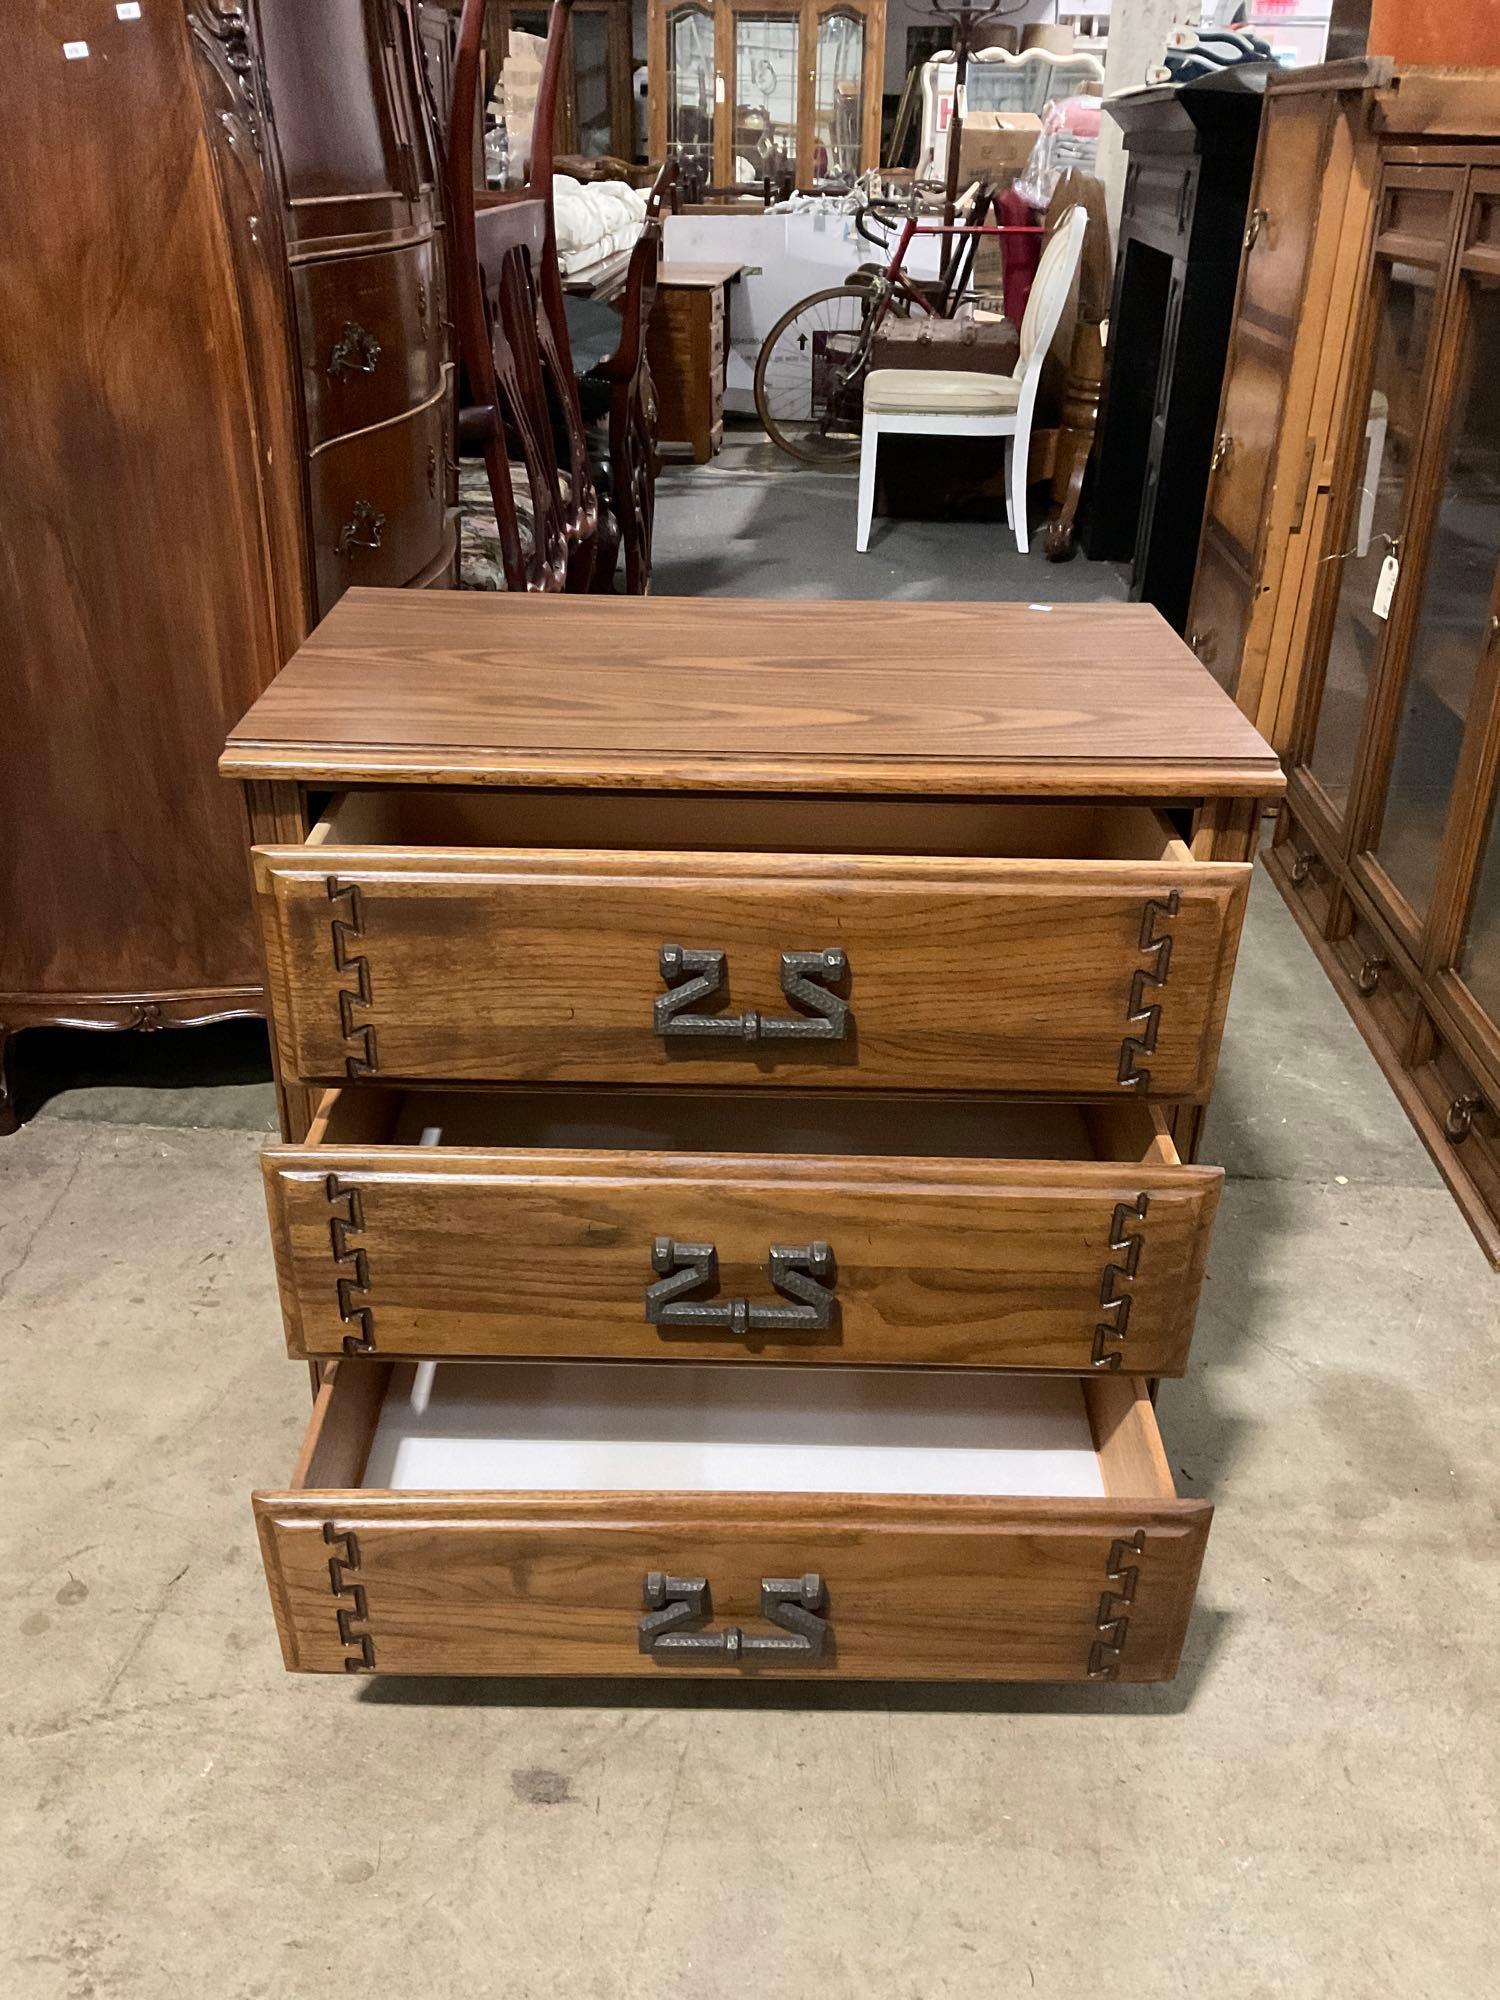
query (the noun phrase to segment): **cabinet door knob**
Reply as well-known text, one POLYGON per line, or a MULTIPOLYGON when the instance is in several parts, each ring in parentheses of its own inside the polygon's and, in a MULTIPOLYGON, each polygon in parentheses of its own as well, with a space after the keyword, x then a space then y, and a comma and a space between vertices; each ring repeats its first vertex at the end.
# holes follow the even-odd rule
POLYGON ((669 990, 654 1000, 653 1031, 664 1040, 692 1036, 739 1040, 748 1043, 782 1040, 846 1040, 852 1019, 850 1004, 828 988, 849 976, 848 956, 839 948, 780 954, 780 985, 787 997, 805 1011, 789 1016, 765 1016, 752 1009, 740 1014, 708 1014, 688 1010, 725 995, 728 963, 723 951, 690 949, 670 943, 660 948, 659 971, 669 990))
POLYGON ((797 1661, 821 1658, 831 1627, 823 1614, 825 1593, 821 1575, 812 1571, 794 1579, 763 1578, 760 1585, 761 1613, 778 1631, 752 1634, 732 1625, 714 1630, 686 1629, 695 1620, 712 1616, 708 1580, 704 1577, 678 1578, 653 1570, 644 1577, 644 1613, 637 1625, 639 1651, 661 1660, 716 1658, 730 1665, 743 1658, 782 1658, 797 1661))
POLYGON ((327 373, 336 379, 346 374, 358 373, 372 375, 382 351, 381 346, 374 336, 356 322, 347 321, 331 353, 327 373))
POLYGON ((1216 644, 1212 631, 1194 629, 1190 633, 1188 642, 1191 649, 1205 665, 1211 664, 1216 654, 1216 644))
POLYGON ((360 500, 355 503, 351 520, 341 528, 336 544, 338 556, 351 561, 359 552, 378 550, 381 546, 386 517, 368 501, 360 500))
POLYGON ((715 1244, 685 1244, 667 1236, 654 1239, 650 1259, 659 1277, 644 1290, 645 1316, 649 1324, 690 1333, 725 1333, 736 1336, 765 1332, 802 1333, 831 1329, 837 1316, 836 1261, 830 1244, 819 1240, 805 1246, 771 1246, 768 1258, 769 1278, 780 1298, 774 1302, 753 1302, 741 1296, 722 1300, 695 1300, 686 1295, 718 1283, 718 1258, 715 1244))

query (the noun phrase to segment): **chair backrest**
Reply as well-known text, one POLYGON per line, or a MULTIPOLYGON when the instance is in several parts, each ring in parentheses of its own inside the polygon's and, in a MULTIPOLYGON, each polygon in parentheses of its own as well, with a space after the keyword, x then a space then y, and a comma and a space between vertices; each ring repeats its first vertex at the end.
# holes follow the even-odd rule
POLYGON ((1056 334, 1080 260, 1088 218, 1085 208, 1076 205, 1054 230, 1045 247, 1035 273, 1020 330, 1019 355, 1014 371, 1015 378, 1035 382, 1056 334))

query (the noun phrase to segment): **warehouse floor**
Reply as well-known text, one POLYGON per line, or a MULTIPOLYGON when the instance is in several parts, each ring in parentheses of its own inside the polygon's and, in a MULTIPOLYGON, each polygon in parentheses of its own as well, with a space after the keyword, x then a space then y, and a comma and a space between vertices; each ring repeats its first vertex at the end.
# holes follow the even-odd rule
MULTIPOLYGON (((824 2000, 1211 1995, 1217 2000, 1454 2000, 1493 1993, 1492 1905, 1500 1867, 1494 1698, 1497 1284, 1294 926, 1262 878, 1253 898, 1205 1153, 1229 1170, 1190 1379, 1164 1385, 1159 1410, 1180 1489, 1219 1505, 1182 1675, 1169 1687, 971 1688, 333 1680, 283 1676, 250 1527, 248 1489, 285 1480, 306 1414, 305 1375, 283 1359, 255 1154, 271 1110, 255 1028, 114 1042, 23 1036, 17 1061, 34 1118, 0 1147, 3 1571, 8 1584, 0 1784, 9 1858, 0 1877, 0 1990, 8 2000, 285 2000, 349 1994, 420 2000, 706 2000, 752 1993, 824 2000)), ((1110 572, 1000 560, 994 528, 904 529, 866 581, 842 560, 853 496, 796 488, 809 520, 772 569, 754 559, 754 516, 784 488, 741 460, 663 482, 659 588, 884 595, 921 571, 923 596, 1119 594, 1110 572)))

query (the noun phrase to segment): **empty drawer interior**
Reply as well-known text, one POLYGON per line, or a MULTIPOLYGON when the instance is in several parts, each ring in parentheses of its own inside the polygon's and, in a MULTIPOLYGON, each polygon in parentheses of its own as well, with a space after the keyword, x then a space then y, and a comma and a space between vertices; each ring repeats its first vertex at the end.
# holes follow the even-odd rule
POLYGON ((1165 813, 1141 804, 819 798, 457 789, 409 787, 352 791, 332 797, 309 836, 309 845, 335 847, 482 848, 688 852, 785 852, 814 856, 842 854, 1191 863, 1191 854, 1165 813))
POLYGON ((328 1092, 307 1141, 333 1147, 367 1145, 805 1156, 929 1157, 990 1160, 1128 1161, 1168 1167, 1179 1163, 1161 1110, 1137 1099, 1102 1105, 988 1103, 960 1100, 836 1096, 830 1093, 712 1095, 677 1091, 397 1091, 365 1087, 328 1092))
POLYGON ((436 1491, 840 1494, 1055 1498, 1176 1497, 1149 1400, 1130 1378, 1095 1381, 1000 1376, 984 1372, 851 1369, 816 1373, 771 1364, 750 1369, 658 1363, 343 1363, 328 1387, 292 1487, 436 1491))

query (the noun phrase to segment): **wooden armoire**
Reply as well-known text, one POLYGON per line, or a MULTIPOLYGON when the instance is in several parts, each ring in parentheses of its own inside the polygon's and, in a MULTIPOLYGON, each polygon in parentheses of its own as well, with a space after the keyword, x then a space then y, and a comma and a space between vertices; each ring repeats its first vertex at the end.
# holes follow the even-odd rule
POLYGON ((1500 73, 1354 63, 1292 73, 1269 90, 1235 323, 1189 625, 1196 651, 1285 754, 1289 788, 1268 867, 1491 1260, 1500 1265, 1500 337, 1500 73))
POLYGON ((412 0, 153 0, 36 0, 8 12, 0 96, 0 211, 7 217, 0 303, 0 392, 6 413, 0 481, 0 1130, 13 1121, 5 1064, 7 1036, 39 1024, 151 1029, 262 1012, 261 970, 244 880, 242 809, 214 768, 224 733, 349 584, 452 583, 457 521, 450 505, 452 376, 434 122, 412 0))

